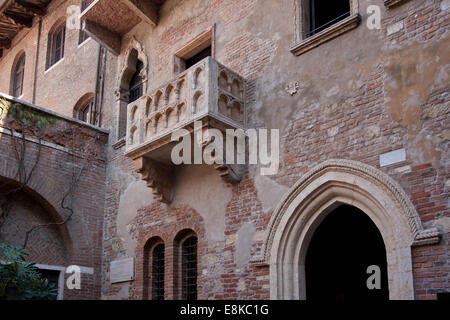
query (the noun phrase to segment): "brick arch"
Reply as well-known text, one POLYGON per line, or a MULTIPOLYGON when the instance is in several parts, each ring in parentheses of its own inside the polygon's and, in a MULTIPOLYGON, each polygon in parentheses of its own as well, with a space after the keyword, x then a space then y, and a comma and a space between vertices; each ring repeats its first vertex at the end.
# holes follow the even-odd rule
MULTIPOLYGON (((69 259, 73 251, 73 245, 72 238, 66 225, 53 225, 46 230, 38 229, 33 233, 30 236, 27 248, 31 261, 37 263, 64 266, 66 266, 69 259), (62 243, 63 248, 58 248, 58 244, 55 242, 52 252, 48 253, 42 247, 34 248, 32 238, 41 231, 45 232, 45 238, 56 240, 54 232, 55 230, 62 243)), ((28 186, 23 187, 14 179, 6 178, 0 174, 0 194, 4 188, 3 193, 16 188, 18 190, 7 196, 11 197, 14 204, 13 208, 17 209, 17 201, 21 206, 29 208, 33 215, 36 215, 36 221, 30 223, 25 230, 20 231, 24 233, 14 237, 21 242, 13 245, 23 245, 23 241, 26 231, 35 226, 42 224, 55 223, 59 223, 63 221, 61 216, 52 204, 45 199, 40 193, 28 186)), ((6 220, 14 220, 16 225, 21 221, 15 221, 14 213, 18 212, 11 211, 6 220)))
POLYGON ((148 240, 144 246, 143 275, 143 299, 152 299, 152 282, 150 281, 152 277, 153 254, 153 250, 159 245, 164 245, 164 252, 166 244, 163 239, 158 236, 154 236, 148 240))
MULTIPOLYGON (((61 206, 64 195, 60 190, 68 190, 70 187, 71 180, 64 176, 61 171, 58 181, 49 181, 48 170, 53 170, 58 169, 49 167, 41 158, 30 180, 24 190, 34 198, 51 216, 53 221, 60 222, 70 213, 61 206)), ((91 257, 86 256, 86 250, 90 250, 87 241, 87 230, 75 220, 73 217, 68 223, 60 228, 63 236, 63 240, 66 248, 66 264, 92 265, 91 257)), ((18 185, 17 176, 17 161, 13 155, 13 151, 9 150, 11 154, 5 154, 5 161, 0 161, 0 179, 16 185, 18 185)), ((11 146, 13 150, 12 145, 5 140, 11 138, 2 134, 0 142, 11 146)), ((28 146, 30 151, 32 147, 28 146)))
POLYGON ((86 105, 89 102, 94 99, 94 95, 95 96, 93 92, 89 92, 80 97, 79 99, 75 105, 73 109, 73 117, 78 119, 78 115, 80 111, 80 109, 86 105))
POLYGON ((207 249, 207 242, 205 230, 205 224, 201 215, 196 212, 196 210, 188 206, 174 207, 169 207, 160 203, 155 203, 150 206, 142 209, 134 223, 138 230, 138 245, 136 249, 136 271, 134 297, 136 299, 145 299, 144 290, 144 272, 146 247, 150 240, 159 238, 165 243, 165 300, 175 300, 179 299, 177 284, 173 281, 175 272, 174 257, 176 250, 175 244, 178 235, 184 230, 188 230, 196 234, 198 241, 197 247, 198 261, 198 298, 201 299, 206 296, 202 289, 202 270, 206 267, 202 260, 202 255, 207 249), (164 223, 149 227, 144 226, 155 221, 165 221, 164 223))
POLYGON ((386 248, 388 265, 390 297, 396 299, 413 299, 414 295, 411 252, 411 247, 439 242, 439 233, 437 229, 424 229, 416 211, 406 194, 397 182, 379 170, 359 162, 347 160, 329 160, 317 166, 299 180, 282 200, 276 209, 268 226, 266 239, 262 251, 262 256, 253 261, 257 263, 270 266, 271 299, 306 299, 305 271, 304 267, 307 248, 315 230, 328 213, 341 204, 348 204, 356 207, 368 215, 378 228, 383 238, 386 248))

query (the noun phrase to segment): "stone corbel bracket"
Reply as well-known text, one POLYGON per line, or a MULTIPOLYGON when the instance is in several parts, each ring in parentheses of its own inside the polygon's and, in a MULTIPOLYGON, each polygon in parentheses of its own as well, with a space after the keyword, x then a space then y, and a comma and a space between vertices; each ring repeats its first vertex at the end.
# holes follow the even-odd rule
POLYGON ((235 184, 239 183, 242 179, 244 174, 244 165, 234 165, 220 164, 215 166, 216 170, 218 171, 220 176, 224 181, 225 182, 231 184, 235 184))
POLYGON ((419 231, 416 236, 413 242, 412 246, 415 247, 429 245, 437 244, 439 243, 441 238, 441 234, 437 228, 431 228, 429 229, 424 229, 419 231))
POLYGON ((140 157, 134 160, 136 172, 142 174, 142 180, 146 181, 148 187, 152 188, 154 194, 157 198, 158 201, 165 203, 171 203, 173 198, 173 178, 174 166, 166 165, 151 159, 143 157, 140 157))

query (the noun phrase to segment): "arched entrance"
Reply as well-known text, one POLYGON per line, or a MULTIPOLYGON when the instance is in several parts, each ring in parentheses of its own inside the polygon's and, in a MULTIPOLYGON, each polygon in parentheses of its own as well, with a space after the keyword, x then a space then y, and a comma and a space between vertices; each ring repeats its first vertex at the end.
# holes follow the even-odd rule
MULTIPOLYGON (((378 229, 385 245, 387 265, 389 299, 414 299, 414 290, 411 251, 411 247, 439 242, 439 232, 436 228, 424 229, 417 213, 409 198, 398 183, 378 169, 357 161, 337 159, 327 161, 319 165, 303 176, 285 196, 275 210, 267 229, 267 234, 260 256, 253 259, 253 264, 270 266, 270 293, 272 299, 306 299, 307 286, 305 269, 307 252, 316 230, 330 213, 342 205, 349 205, 362 211, 378 229)), ((358 242, 360 233, 365 231, 359 223, 348 230, 347 235, 353 244, 358 242)), ((343 229, 337 229, 343 234, 343 229)))
POLYGON ((389 296, 387 273, 386 251, 382 236, 376 226, 367 215, 355 207, 347 205, 340 205, 326 216, 314 233, 307 251, 305 267, 306 281, 306 294, 307 300, 318 301, 329 300, 334 301, 367 299, 374 300, 387 300, 389 296), (376 288, 367 286, 367 281, 373 274, 372 270, 368 275, 367 270, 372 266, 379 268, 374 276, 379 276, 379 280, 370 281, 371 285, 375 284, 376 288), (354 242, 354 238, 359 239, 354 242))

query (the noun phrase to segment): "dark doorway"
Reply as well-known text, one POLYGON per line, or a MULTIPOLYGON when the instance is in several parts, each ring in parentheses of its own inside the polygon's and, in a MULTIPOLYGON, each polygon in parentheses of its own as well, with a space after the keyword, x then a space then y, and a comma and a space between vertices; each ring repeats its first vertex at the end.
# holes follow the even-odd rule
POLYGON ((352 300, 389 300, 386 253, 383 240, 377 227, 366 214, 354 207, 346 205, 342 205, 329 214, 317 229, 314 234, 307 252, 305 267, 307 296, 307 300, 318 301, 327 300, 331 301, 352 300), (381 289, 368 290, 367 281, 372 274, 367 274, 367 268, 373 265, 379 266, 381 271, 381 289))

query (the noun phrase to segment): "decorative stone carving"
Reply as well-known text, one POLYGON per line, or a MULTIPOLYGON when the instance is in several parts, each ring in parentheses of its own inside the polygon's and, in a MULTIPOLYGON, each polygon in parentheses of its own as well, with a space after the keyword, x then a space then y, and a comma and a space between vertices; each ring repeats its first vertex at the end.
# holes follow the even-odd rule
MULTIPOLYGON (((192 132, 194 121, 202 121, 203 129, 214 128, 224 131, 228 129, 246 129, 245 81, 242 77, 212 59, 208 57, 198 63, 161 87, 155 89, 149 94, 128 105, 127 114, 126 155, 132 159, 149 158, 168 166, 172 166, 170 154, 172 146, 171 135, 175 130, 184 129, 192 132)), ((225 182, 230 183, 240 182, 244 170, 242 165, 217 165, 216 168, 225 182)), ((155 186, 164 201, 169 202, 170 198, 168 190, 170 183, 163 188, 155 179, 151 179, 145 176, 153 182, 149 185, 155 186)), ((207 140, 203 146, 207 145, 207 140)))
POLYGON ((129 76, 129 70, 135 69, 136 61, 139 60, 143 62, 143 68, 140 74, 142 78, 144 86, 143 91, 145 93, 147 89, 148 69, 148 59, 143 46, 133 35, 128 42, 120 63, 120 64, 117 82, 117 88, 126 88, 128 84, 124 83, 129 76), (132 54, 133 50, 137 51, 137 55, 135 58, 132 54))
POLYGON ((304 261, 309 240, 322 217, 330 207, 343 203, 355 206, 362 210, 374 221, 383 237, 386 247, 388 262, 388 271, 391 277, 389 291, 392 299, 413 299, 414 295, 412 269, 411 246, 439 243, 440 235, 436 228, 425 230, 413 205, 399 184, 380 170, 359 162, 348 160, 329 160, 317 166, 302 177, 286 195, 275 210, 266 232, 266 238, 259 256, 252 259, 255 265, 271 265, 271 299, 305 299, 304 274, 304 261), (291 280, 298 277, 300 283, 291 280))
POLYGON ((292 96, 296 94, 298 92, 299 88, 299 83, 297 82, 291 82, 286 86, 285 91, 292 96))
POLYGON ((134 160, 136 172, 142 174, 142 180, 147 181, 147 186, 153 189, 153 193, 157 198, 160 201, 164 203, 170 203, 172 200, 173 173, 174 167, 169 165, 166 165, 150 159, 141 157, 134 160))

